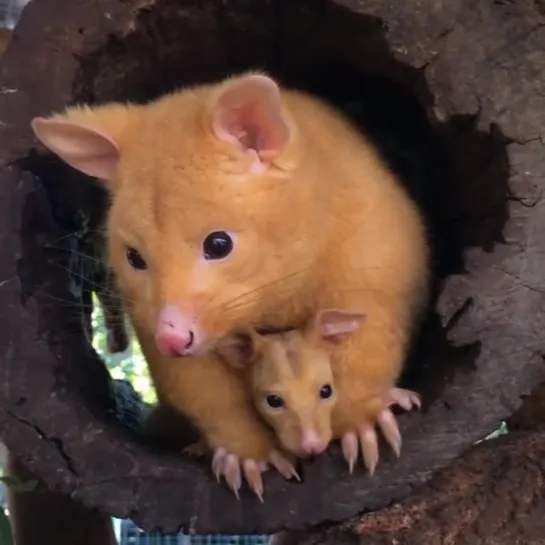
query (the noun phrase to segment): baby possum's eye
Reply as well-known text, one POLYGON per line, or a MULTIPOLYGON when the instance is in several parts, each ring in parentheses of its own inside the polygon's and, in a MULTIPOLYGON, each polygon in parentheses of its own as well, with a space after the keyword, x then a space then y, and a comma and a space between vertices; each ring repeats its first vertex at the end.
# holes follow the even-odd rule
POLYGON ((321 387, 319 394, 322 400, 326 400, 330 398, 333 394, 333 390, 330 384, 326 384, 321 387))
POLYGON ((266 401, 270 408, 277 409, 284 407, 284 403, 283 399, 279 396, 274 394, 271 394, 266 397, 266 401))
POLYGON ((139 270, 143 270, 147 269, 147 265, 144 259, 140 253, 134 248, 128 247, 126 253, 127 260, 130 265, 135 269, 139 270))
POLYGON ((231 235, 224 231, 214 231, 206 236, 202 246, 203 254, 206 260, 220 260, 225 258, 230 254, 233 249, 234 245, 231 235))

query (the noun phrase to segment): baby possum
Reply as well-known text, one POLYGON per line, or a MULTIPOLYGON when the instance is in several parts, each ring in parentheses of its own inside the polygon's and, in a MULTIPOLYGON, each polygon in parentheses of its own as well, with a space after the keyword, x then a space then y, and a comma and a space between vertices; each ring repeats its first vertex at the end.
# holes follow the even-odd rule
MULTIPOLYGON (((304 328, 275 334, 259 335, 255 330, 249 329, 232 334, 219 341, 216 351, 233 366, 246 369, 246 377, 254 404, 260 415, 274 431, 284 449, 299 457, 305 457, 322 453, 334 437, 333 411, 337 397, 331 359, 337 346, 346 340, 365 322, 366 316, 358 312, 329 309, 317 313, 316 317, 304 328)), ((420 397, 414 392, 396 388, 396 399, 400 400, 400 405, 407 410, 420 406, 420 397)), ((390 436, 387 426, 384 433, 395 451, 399 456, 399 438, 390 436)))
POLYGON ((219 341, 216 350, 234 368, 245 370, 247 383, 255 406, 260 415, 274 431, 283 447, 298 457, 321 454, 332 440, 332 413, 337 398, 330 358, 334 349, 344 338, 358 329, 365 320, 365 314, 330 309, 319 312, 305 327, 285 332, 261 335, 252 329, 244 329, 227 336, 219 341))
MULTIPOLYGON (((276 328, 299 328, 318 308, 365 309, 368 321, 335 350, 332 360, 337 396, 333 414, 335 430, 351 467, 362 451, 364 464, 372 471, 378 460, 377 425, 399 444, 398 424, 389 409, 392 401, 407 402, 395 385, 401 373, 412 332, 426 304, 428 287, 428 248, 423 220, 414 202, 364 134, 338 110, 307 93, 281 88, 270 76, 248 72, 219 82, 182 89, 145 104, 113 103, 90 107, 70 107, 63 113, 32 120, 33 130, 42 143, 77 170, 102 180, 112 197, 107 220, 108 256, 145 355, 159 398, 171 406, 180 405, 185 389, 181 378, 186 367, 198 367, 198 357, 209 354, 218 340, 237 328, 270 325, 276 328)), ((225 434, 215 439, 234 459, 251 459, 259 465, 269 451, 256 444, 254 449, 225 434)), ((203 373, 199 385, 194 381, 191 396, 204 398, 199 409, 207 413, 208 376, 203 373)), ((238 430, 254 422, 245 410, 232 415, 225 409, 223 416, 238 430)))

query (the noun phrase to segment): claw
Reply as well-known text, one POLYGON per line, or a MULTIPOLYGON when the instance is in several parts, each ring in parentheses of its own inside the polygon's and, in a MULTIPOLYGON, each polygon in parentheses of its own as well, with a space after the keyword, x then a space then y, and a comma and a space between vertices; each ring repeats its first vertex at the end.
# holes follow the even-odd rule
POLYGON ((241 487, 242 483, 239 458, 233 454, 228 454, 225 460, 224 473, 225 479, 228 485, 233 491, 237 499, 239 499, 239 490, 241 487))
POLYGON ((348 432, 343 435, 341 440, 341 444, 343 455, 348 464, 349 468, 349 473, 352 474, 356 460, 357 460, 359 451, 359 447, 358 438, 354 432, 348 432))
POLYGON ((357 436, 354 431, 349 431, 344 434, 341 439, 342 452, 348 464, 350 474, 352 474, 359 452, 358 452, 360 444, 363 460, 371 475, 373 475, 379 460, 378 438, 375 426, 379 427, 386 440, 398 457, 400 456, 402 440, 396 418, 389 407, 396 404, 409 411, 415 408, 421 409, 421 400, 419 394, 413 391, 399 388, 393 388, 389 391, 387 405, 376 417, 372 423, 369 422, 359 426, 357 436))
POLYGON ((389 406, 396 404, 408 411, 412 410, 414 406, 419 409, 421 408, 421 399, 419 394, 413 391, 400 388, 392 388, 389 393, 389 406))
POLYGON ((212 470, 219 484, 223 475, 227 484, 239 500, 239 491, 242 485, 244 479, 262 503, 263 501, 264 488, 261 473, 267 469, 267 463, 249 459, 242 460, 238 457, 225 449, 221 447, 215 449, 212 461, 212 470))
POLYGON ((214 454, 212 462, 212 470, 215 476, 218 483, 220 482, 221 476, 224 473, 225 461, 227 453, 225 449, 220 447, 221 448, 217 448, 214 454))
POLYGON ((359 434, 364 462, 369 471, 370 474, 373 475, 379 459, 378 437, 373 425, 366 424, 360 427, 359 434))
POLYGON ((385 438, 394 451, 398 458, 400 455, 402 440, 398 425, 394 415, 389 409, 385 409, 380 412, 377 418, 377 422, 383 433, 385 438))
POLYGON ((251 488, 257 496, 261 503, 264 503, 263 496, 263 482, 261 474, 261 470, 258 463, 253 460, 245 460, 243 463, 243 472, 246 480, 251 488))
POLYGON ((301 480, 292 462, 278 451, 272 451, 269 456, 269 460, 272 465, 276 468, 283 477, 289 480, 294 477, 299 481, 301 480))

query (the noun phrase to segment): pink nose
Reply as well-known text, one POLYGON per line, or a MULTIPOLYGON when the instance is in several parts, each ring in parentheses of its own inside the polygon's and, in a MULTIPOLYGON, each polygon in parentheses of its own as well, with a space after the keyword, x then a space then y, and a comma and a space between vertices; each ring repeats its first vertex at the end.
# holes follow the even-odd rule
POLYGON ((194 318, 183 313, 174 305, 165 305, 159 315, 157 323, 155 339, 157 347, 161 354, 166 357, 177 357, 190 354, 197 344, 197 331, 194 318))
POLYGON ((314 428, 309 428, 303 430, 301 438, 301 442, 300 446, 302 451, 303 452, 308 455, 315 455, 319 454, 323 452, 327 446, 321 439, 318 434, 314 428))

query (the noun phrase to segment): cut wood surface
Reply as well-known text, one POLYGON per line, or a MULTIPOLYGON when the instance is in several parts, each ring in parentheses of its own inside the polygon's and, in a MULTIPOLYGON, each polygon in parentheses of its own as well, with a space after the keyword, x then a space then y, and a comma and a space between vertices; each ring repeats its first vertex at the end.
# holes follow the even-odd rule
MULTIPOLYGON (((206 3, 174 0, 39 0, 29 4, 0 63, 0 210, 2 243, 0 247, 0 425, 7 448, 54 490, 70 494, 74 499, 118 517, 130 517, 145 529, 232 533, 273 532, 346 519, 366 509, 376 510, 403 498, 512 414, 543 375, 545 316, 545 164, 542 145, 545 122, 545 20, 532 1, 515 2, 406 0, 402 2, 239 0, 206 3), (137 424, 139 405, 130 395, 118 396, 101 361, 88 347, 88 290, 93 281, 88 259, 81 258, 103 216, 105 201, 100 189, 39 149, 30 129, 30 119, 79 101, 147 100, 179 85, 219 78, 255 66, 267 68, 285 82, 314 91, 361 114, 396 168, 418 180, 418 197, 429 214, 439 280, 436 300, 404 381, 424 394, 425 411, 399 417, 405 444, 399 461, 386 451, 373 479, 360 468, 350 478, 336 449, 303 467, 304 483, 287 483, 277 475, 267 475, 264 505, 244 489, 239 502, 212 477, 207 465, 137 442, 134 430, 115 419, 121 412, 137 424), (380 131, 387 126, 400 138, 400 147, 380 131)), ((521 444, 540 450, 542 437, 528 434, 521 444)), ((508 440, 502 450, 507 458, 519 448, 508 440)), ((485 476, 465 478, 464 486, 475 486, 485 476)), ((524 451, 530 469, 538 467, 530 451, 524 451)))
POLYGON ((459 459, 403 502, 377 512, 354 518, 339 525, 330 525, 320 530, 275 536, 272 545, 338 545, 358 543, 362 545, 492 545, 541 545, 545 539, 545 432, 515 432, 514 434, 480 444, 465 456, 459 459))
POLYGON ((538 545, 545 541, 545 461, 545 382, 537 386, 507 423, 510 435, 482 442, 467 451, 402 501, 377 512, 354 517, 338 525, 328 524, 306 531, 286 532, 275 535, 271 545, 341 545, 345 543, 365 545, 491 545, 538 545))

